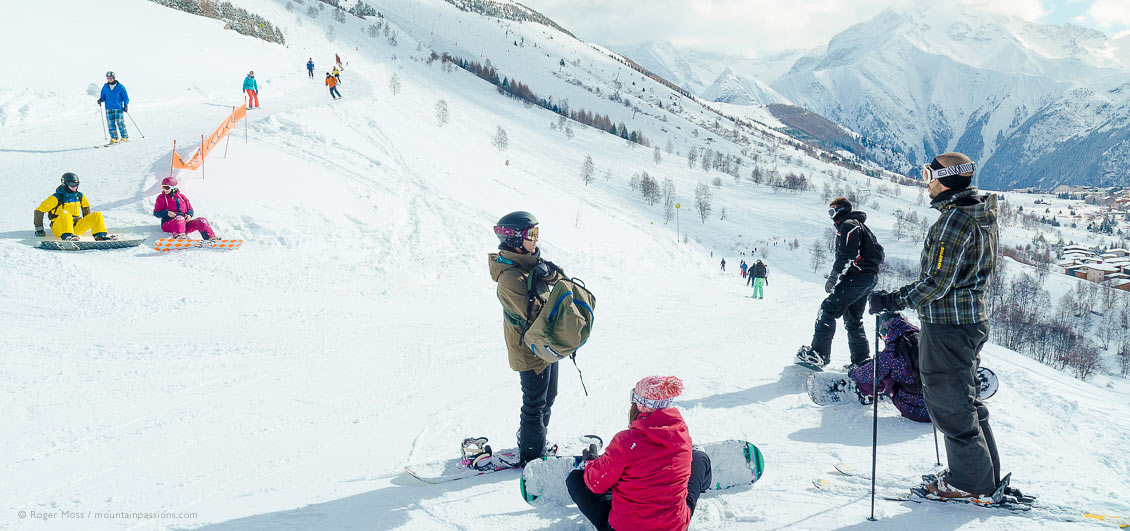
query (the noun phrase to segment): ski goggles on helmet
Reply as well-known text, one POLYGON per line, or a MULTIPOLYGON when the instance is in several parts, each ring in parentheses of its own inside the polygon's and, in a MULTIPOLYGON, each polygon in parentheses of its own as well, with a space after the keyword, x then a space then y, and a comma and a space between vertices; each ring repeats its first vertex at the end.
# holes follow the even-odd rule
POLYGON ((512 229, 495 225, 494 229, 495 233, 500 236, 511 237, 520 237, 524 240, 538 241, 539 230, 537 226, 528 227, 521 229, 512 229))
POLYGON ((954 166, 937 169, 932 168, 930 164, 923 164, 923 181, 928 183, 938 179, 951 176, 975 171, 975 163, 971 162, 954 166))

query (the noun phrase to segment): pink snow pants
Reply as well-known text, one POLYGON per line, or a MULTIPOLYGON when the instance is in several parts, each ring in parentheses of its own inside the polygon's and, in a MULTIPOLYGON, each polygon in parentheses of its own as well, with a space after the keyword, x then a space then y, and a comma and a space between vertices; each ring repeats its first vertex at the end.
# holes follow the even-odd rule
POLYGON ((163 231, 175 234, 199 231, 203 239, 209 239, 214 237, 214 232, 206 218, 194 218, 186 222, 183 216, 178 216, 162 223, 161 227, 163 231))

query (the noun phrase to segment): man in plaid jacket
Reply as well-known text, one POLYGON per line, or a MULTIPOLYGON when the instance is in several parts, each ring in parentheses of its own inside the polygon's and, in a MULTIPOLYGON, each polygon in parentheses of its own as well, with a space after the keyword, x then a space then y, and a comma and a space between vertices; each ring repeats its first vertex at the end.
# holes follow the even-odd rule
POLYGON ((976 166, 964 154, 951 152, 939 155, 922 168, 923 178, 928 184, 932 207, 942 212, 929 232, 922 249, 920 279, 891 293, 875 292, 869 298, 870 312, 875 313, 911 308, 918 311, 922 323, 920 337, 920 366, 924 395, 931 420, 944 435, 949 469, 925 487, 936 495, 947 498, 968 498, 993 494, 1000 480, 1000 464, 995 442, 988 420, 988 410, 978 397, 977 369, 980 351, 989 336, 987 292, 996 259, 998 232, 996 195, 981 195, 976 188, 970 185, 976 166))

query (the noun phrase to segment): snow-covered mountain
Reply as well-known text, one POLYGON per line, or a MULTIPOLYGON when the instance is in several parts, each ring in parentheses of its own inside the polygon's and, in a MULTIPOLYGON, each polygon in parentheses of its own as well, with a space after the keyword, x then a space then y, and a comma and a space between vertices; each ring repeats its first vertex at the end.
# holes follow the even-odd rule
MULTIPOLYGON (((285 33, 285 47, 234 33, 224 23, 139 0, 13 2, 0 23, 0 45, 9 50, 35 49, 8 57, 11 70, 37 74, 0 77, 0 160, 4 187, 0 199, 0 477, 0 527, 15 529, 345 529, 474 530, 585 529, 575 507, 531 507, 520 497, 515 473, 503 473, 429 486, 404 476, 405 464, 456 457, 463 436, 487 436, 499 447, 513 445, 520 395, 518 379, 507 365, 495 286, 487 273, 487 255, 498 243, 489 227, 505 212, 530 209, 540 220, 542 252, 597 293, 599 317, 590 341, 577 357, 587 392, 571 364, 563 367, 549 436, 557 441, 588 432, 608 437, 626 426, 628 388, 647 374, 676 374, 688 384, 678 403, 696 442, 745 437, 766 452, 767 474, 753 487, 703 495, 691 524, 695 530, 881 528, 898 529, 1094 529, 1079 512, 1130 514, 1121 493, 1130 489, 1130 418, 1125 379, 1100 373, 1086 383, 993 344, 981 356, 1005 383, 990 405, 1003 460, 1017 485, 1048 503, 1080 508, 1061 519, 879 500, 879 524, 865 523, 867 481, 828 475, 837 460, 865 468, 872 454, 870 408, 814 406, 802 389, 806 372, 789 363, 824 297, 820 250, 830 226, 822 192, 855 194, 892 260, 916 261, 919 242, 895 238, 894 211, 932 217, 918 189, 839 167, 757 121, 759 114, 707 108, 631 68, 607 51, 485 0, 385 0, 373 3, 381 17, 334 19, 329 8, 309 0, 239 0, 234 3, 270 21, 285 33), (185 156, 242 101, 241 82, 249 69, 257 74, 261 106, 195 171, 177 171, 182 190, 221 236, 245 239, 241 251, 158 254, 147 246, 111 252, 62 253, 38 250, 31 209, 56 188, 61 172, 76 171, 94 210, 103 212, 113 232, 160 237, 152 205, 175 148, 185 156), (599 114, 650 139, 652 149, 569 119, 545 107, 500 94, 496 85, 437 57, 444 55, 485 64, 557 105, 599 114), (93 95, 108 69, 130 90, 130 143, 107 148, 93 95), (752 301, 734 265, 754 250, 772 269, 765 300, 752 301), (643 173, 671 184, 682 207, 671 221, 634 186, 643 173), (340 100, 330 100, 321 77, 336 54, 344 60, 340 100), (755 167, 765 176, 805 176, 809 188, 790 191, 748 178, 755 167), (701 165, 705 153, 720 154, 740 169, 735 177, 701 165), (692 207, 697 186, 709 185, 713 209, 699 217, 692 207), (580 178, 587 155, 597 166, 593 183, 580 178), (125 46, 105 47, 108 27, 125 46), (814 479, 832 479, 837 488, 816 490, 814 479), (312 80, 303 68, 308 56, 318 67, 312 80)), ((901 490, 934 467, 934 440, 929 426, 907 421, 888 403, 879 404, 879 486, 901 490)), ((1030 243, 1036 229, 1005 229, 1002 243, 1030 243)), ((1047 284, 1063 291, 1083 281, 1056 274, 1047 284)), ((837 336, 834 363, 846 363, 846 338, 837 336)))
POLYGON ((701 96, 709 101, 745 105, 792 104, 789 100, 773 89, 759 80, 739 75, 727 67, 711 86, 702 92, 701 96))
POLYGON ((963 151, 982 163, 982 184, 992 187, 1126 181, 1099 161, 1117 154, 1127 134, 1124 122, 1128 94, 1121 88, 1130 78, 1120 45, 1100 32, 1071 25, 1058 26, 1040 25, 1013 18, 989 15, 941 1, 903 10, 890 9, 833 37, 825 53, 800 59, 787 73, 769 84, 800 105, 856 130, 875 143, 892 149, 882 163, 903 172, 942 151, 963 151))
MULTIPOLYGON (((697 95, 705 97, 706 91, 727 77, 736 73, 752 86, 765 85, 757 80, 773 80, 784 74, 798 58, 819 51, 790 49, 764 58, 750 58, 742 55, 721 53, 677 47, 669 42, 652 42, 637 46, 625 46, 615 47, 616 51, 630 58, 642 66, 697 95)), ((750 92, 751 96, 771 95, 763 87, 750 92)), ((779 101, 762 101, 762 104, 783 103, 779 101)))

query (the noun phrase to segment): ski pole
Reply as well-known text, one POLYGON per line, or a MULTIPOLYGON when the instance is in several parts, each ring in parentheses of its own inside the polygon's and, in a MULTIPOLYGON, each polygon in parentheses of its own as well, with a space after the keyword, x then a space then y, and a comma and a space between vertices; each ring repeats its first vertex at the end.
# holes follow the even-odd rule
POLYGON ((941 466, 940 459, 940 451, 938 442, 937 429, 936 425, 933 424, 933 421, 931 421, 933 429, 936 453, 936 461, 935 466, 941 466))
POLYGON ((105 121, 105 117, 103 116, 101 104, 100 106, 99 104, 98 113, 100 117, 100 121, 102 124, 102 131, 104 135, 104 140, 108 140, 107 127, 105 121))
POLYGON ((879 350, 879 336, 882 314, 876 315, 875 334, 875 354, 872 360, 873 372, 873 385, 872 389, 873 409, 873 433, 872 458, 871 513, 868 521, 878 521, 875 517, 876 469, 877 471, 877 434, 878 382, 877 373, 879 350))
POLYGON ((137 129, 142 138, 144 139, 145 137, 144 133, 140 131, 140 129, 132 117, 128 112, 124 113, 128 116, 135 129, 137 129))
POLYGON ((575 352, 570 356, 578 373, 579 378, 586 397, 588 396, 587 389, 583 381, 583 375, 578 366, 576 362, 576 356, 575 352))

